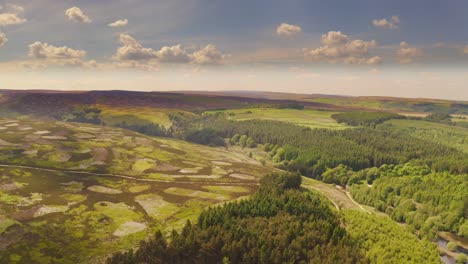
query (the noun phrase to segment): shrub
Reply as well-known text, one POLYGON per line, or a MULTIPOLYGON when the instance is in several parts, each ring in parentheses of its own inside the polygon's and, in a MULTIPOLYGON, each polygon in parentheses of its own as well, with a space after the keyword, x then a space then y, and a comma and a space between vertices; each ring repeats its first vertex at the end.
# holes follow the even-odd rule
POLYGON ((447 249, 450 251, 455 252, 457 248, 457 245, 453 242, 448 242, 447 245, 447 249))

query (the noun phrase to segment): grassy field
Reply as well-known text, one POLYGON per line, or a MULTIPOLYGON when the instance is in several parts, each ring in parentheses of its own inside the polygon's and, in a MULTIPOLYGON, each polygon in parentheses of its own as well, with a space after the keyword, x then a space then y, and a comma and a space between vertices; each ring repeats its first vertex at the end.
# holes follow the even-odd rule
POLYGON ((255 160, 223 148, 213 148, 165 138, 154 138, 121 129, 84 124, 11 119, 0 119, 0 263, 99 263, 107 254, 136 246, 139 241, 158 229, 168 231, 181 228, 188 219, 194 220, 204 208, 251 194, 257 189, 259 177, 272 170, 255 160))
POLYGON ((338 209, 354 209, 359 210, 361 209, 358 204, 354 203, 346 194, 344 191, 337 188, 333 185, 324 183, 320 181, 309 178, 303 177, 302 180, 302 187, 312 190, 316 191, 327 197, 338 209))
POLYGON ((176 109, 163 108, 143 107, 112 107, 101 105, 97 105, 96 107, 102 110, 101 116, 103 123, 104 121, 107 125, 114 126, 125 122, 129 125, 142 125, 150 123, 153 123, 161 125, 167 128, 171 127, 171 122, 168 115, 172 113, 177 113, 182 112, 188 116, 193 115, 192 113, 176 109))
POLYGON ((454 126, 432 122, 425 121, 419 120, 389 120, 382 125, 389 126, 396 129, 404 132, 411 136, 438 143, 453 147, 465 152, 468 153, 468 128, 463 127, 459 126, 454 126))
POLYGON ((467 102, 460 102, 457 106, 453 101, 449 101, 432 99, 414 99, 396 98, 374 97, 317 97, 319 98, 305 99, 304 101, 316 102, 345 107, 357 107, 378 110, 388 110, 410 112, 442 112, 447 113, 468 114, 466 108, 467 102))
POLYGON ((352 97, 346 98, 336 97, 332 97, 334 98, 316 98, 308 100, 310 101, 329 104, 340 106, 355 106, 367 108, 378 109, 382 108, 382 103, 377 101, 371 100, 356 100, 358 99, 352 97))
MULTIPOLYGON (((248 108, 246 109, 234 109, 221 111, 227 114, 229 119, 241 121, 246 120, 260 119, 263 120, 273 120, 287 122, 312 128, 342 129, 349 127, 343 124, 339 124, 330 116, 338 112, 323 111, 308 109, 301 110, 291 109, 265 108, 248 108)), ((221 112, 219 111, 211 111, 208 113, 221 112)))

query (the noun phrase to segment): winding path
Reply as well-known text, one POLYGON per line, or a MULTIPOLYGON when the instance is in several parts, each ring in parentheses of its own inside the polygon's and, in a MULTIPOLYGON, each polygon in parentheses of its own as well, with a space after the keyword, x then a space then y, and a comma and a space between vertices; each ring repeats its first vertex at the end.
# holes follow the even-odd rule
POLYGON ((349 191, 346 191, 345 193, 349 199, 361 209, 369 214, 373 214, 368 210, 366 209, 360 204, 353 199, 349 191))
POLYGON ((343 190, 332 185, 316 180, 308 178, 303 177, 303 182, 302 186, 310 190, 318 191, 334 204, 338 211, 342 209, 342 208, 347 209, 353 209, 362 210, 362 211, 370 214, 372 213, 354 200, 350 194, 350 193, 343 190))

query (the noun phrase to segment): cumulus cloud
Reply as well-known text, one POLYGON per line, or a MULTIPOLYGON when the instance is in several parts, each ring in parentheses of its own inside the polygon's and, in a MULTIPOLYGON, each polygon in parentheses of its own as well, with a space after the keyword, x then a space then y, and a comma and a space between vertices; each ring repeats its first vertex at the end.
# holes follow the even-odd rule
POLYGON ((127 34, 120 34, 120 42, 122 46, 118 48, 116 54, 113 56, 114 60, 123 61, 145 61, 158 59, 161 62, 174 63, 190 62, 190 57, 185 50, 180 44, 175 46, 167 47, 168 46, 163 47, 158 51, 151 48, 146 48, 141 45, 138 41, 131 36, 127 34))
POLYGON ((34 43, 29 45, 29 56, 38 59, 77 59, 86 56, 86 51, 80 50, 76 50, 65 46, 59 47, 37 41, 34 43))
POLYGON ((20 18, 20 13, 24 12, 24 8, 21 6, 12 4, 8 4, 4 7, 0 5, 0 10, 1 10, 5 9, 5 13, 1 13, 0 16, 0 26, 4 26, 21 24, 26 22, 27 20, 21 17, 20 18))
POLYGON ((121 19, 116 21, 112 23, 110 23, 107 25, 110 27, 120 27, 127 26, 128 24, 128 19, 121 19))
POLYGON ((70 48, 66 46, 58 47, 37 41, 30 45, 29 46, 29 56, 33 57, 37 59, 77 59, 86 56, 86 51, 82 50, 77 50, 70 48))
POLYGON ((0 15, 0 26, 4 26, 11 25, 21 24, 27 21, 26 19, 19 17, 19 15, 15 13, 3 13, 1 14, 0 15))
POLYGON ((0 47, 2 47, 7 41, 8 43, 8 39, 4 33, 0 32, 0 47))
POLYGON ((382 58, 377 56, 370 57, 369 49, 376 47, 377 44, 375 40, 370 41, 358 40, 352 40, 346 35, 338 31, 332 31, 322 35, 321 40, 323 46, 313 49, 304 49, 305 57, 315 61, 326 61, 332 63, 361 64, 378 64, 382 62, 382 58))
POLYGON ((179 44, 174 46, 168 47, 166 46, 161 48, 160 50, 156 52, 158 60, 162 62, 173 63, 183 63, 190 62, 191 59, 189 55, 186 51, 182 46, 183 45, 179 44))
POLYGON ((91 23, 91 19, 86 15, 85 15, 81 9, 75 6, 70 8, 65 11, 65 14, 69 20, 76 22, 83 23, 91 23))
POLYGON ((213 65, 222 64, 225 57, 217 48, 217 47, 211 44, 209 44, 200 50, 193 53, 192 56, 193 62, 197 64, 209 65, 213 65))
POLYGON ((145 48, 139 43, 134 38, 127 34, 120 34, 119 40, 122 46, 118 48, 116 54, 112 57, 116 60, 122 61, 131 60, 135 61, 156 59, 158 57, 156 51, 150 48, 145 48))
POLYGON ((416 58, 423 56, 424 52, 420 49, 419 48, 411 47, 408 43, 404 41, 400 43, 400 47, 397 51, 397 56, 400 63, 405 64, 413 63, 416 58))
POLYGON ((326 34, 324 34, 321 36, 321 40, 324 45, 332 46, 346 44, 349 40, 348 36, 344 34, 339 31, 331 31, 326 34))
POLYGON ((399 25, 400 21, 399 17, 397 16, 393 16, 389 19, 385 19, 387 18, 373 20, 372 22, 374 26, 379 27, 391 29, 397 29, 399 25))
POLYGON ((154 62, 167 63, 183 63, 208 64, 221 64, 225 56, 213 45, 208 45, 202 49, 196 51, 191 54, 180 44, 172 46, 165 46, 158 50, 143 47, 138 41, 128 34, 120 34, 120 42, 122 46, 118 48, 116 53, 113 57, 114 60, 119 62, 138 61, 142 63, 154 62))
POLYGON ((281 36, 291 36, 299 34, 302 30, 300 26, 296 25, 289 24, 285 23, 282 23, 277 27, 276 32, 277 34, 281 36))
POLYGON ((68 46, 57 46, 51 45, 47 43, 43 43, 39 41, 36 41, 28 46, 29 48, 29 55, 33 60, 23 62, 23 66, 31 68, 38 69, 46 68, 50 66, 76 67, 89 68, 94 68, 98 67, 98 63, 96 61, 92 60, 87 61, 83 59, 87 54, 87 52, 83 50, 79 50, 67 47, 68 46))
POLYGON ((379 64, 383 62, 383 59, 382 58, 378 56, 373 56, 375 57, 372 57, 368 59, 367 59, 366 63, 369 64, 379 64))

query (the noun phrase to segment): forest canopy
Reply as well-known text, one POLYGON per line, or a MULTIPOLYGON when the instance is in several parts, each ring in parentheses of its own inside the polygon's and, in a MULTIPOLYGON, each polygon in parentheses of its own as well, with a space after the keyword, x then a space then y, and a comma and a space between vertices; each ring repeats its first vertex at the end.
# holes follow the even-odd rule
POLYGON ((317 194, 300 190, 301 178, 299 174, 271 174, 262 178, 260 190, 249 199, 230 203, 223 206, 210 208, 202 213, 195 224, 188 222, 181 232, 173 231, 168 240, 158 231, 150 241, 141 241, 139 249, 123 253, 116 253, 107 263, 369 263, 366 258, 340 224, 339 215, 331 209, 330 204, 317 194))

